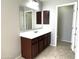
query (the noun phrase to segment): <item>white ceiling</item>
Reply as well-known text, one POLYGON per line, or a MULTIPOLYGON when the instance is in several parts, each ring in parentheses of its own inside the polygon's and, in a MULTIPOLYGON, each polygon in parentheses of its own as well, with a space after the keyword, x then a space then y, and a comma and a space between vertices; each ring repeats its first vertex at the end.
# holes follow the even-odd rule
POLYGON ((47 0, 39 0, 43 2, 45 1, 49 1, 47 0))

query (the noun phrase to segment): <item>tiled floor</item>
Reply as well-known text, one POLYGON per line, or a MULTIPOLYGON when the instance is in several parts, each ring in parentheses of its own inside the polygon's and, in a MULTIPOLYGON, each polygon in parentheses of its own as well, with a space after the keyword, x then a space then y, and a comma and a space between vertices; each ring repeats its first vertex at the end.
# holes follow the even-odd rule
MULTIPOLYGON (((50 46, 45 49, 42 53, 38 55, 35 59, 74 59, 74 54, 71 50, 70 48, 70 44, 65 42, 58 42, 58 46, 56 47, 54 47, 50 46)), ((23 59, 25 58, 21 58, 19 59, 23 59)))

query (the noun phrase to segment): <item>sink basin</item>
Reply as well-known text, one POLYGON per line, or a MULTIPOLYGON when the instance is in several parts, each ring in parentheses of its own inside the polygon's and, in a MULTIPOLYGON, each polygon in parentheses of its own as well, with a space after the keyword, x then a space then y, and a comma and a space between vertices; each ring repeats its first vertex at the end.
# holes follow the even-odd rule
POLYGON ((38 33, 38 31, 34 31, 34 33, 38 33))

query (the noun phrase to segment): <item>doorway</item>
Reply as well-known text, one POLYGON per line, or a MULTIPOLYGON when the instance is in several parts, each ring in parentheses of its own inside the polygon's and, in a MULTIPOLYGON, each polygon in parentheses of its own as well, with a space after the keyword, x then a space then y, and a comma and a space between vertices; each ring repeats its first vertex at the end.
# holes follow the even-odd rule
POLYGON ((74 35, 76 31, 76 17, 77 7, 77 3, 75 2, 73 3, 71 3, 62 5, 58 5, 56 6, 57 10, 56 8, 57 12, 57 33, 56 46, 58 43, 58 41, 62 41, 70 43, 72 45, 70 46, 73 52, 75 50, 74 46, 75 48, 75 35, 74 35))
POLYGON ((31 30, 32 28, 32 12, 26 12, 26 25, 28 26, 26 26, 28 30, 31 30))
POLYGON ((59 7, 58 10, 58 31, 57 29, 58 33, 57 35, 58 37, 58 41, 63 41, 71 43, 71 37, 72 31, 72 27, 73 13, 73 5, 69 5, 71 6, 67 6, 59 7))
POLYGON ((25 28, 24 26, 25 30, 31 30, 32 28, 32 11, 26 11, 24 14, 24 24, 25 28))
POLYGON ((57 33, 58 38, 57 38, 57 46, 59 47, 60 46, 64 48, 65 47, 69 49, 67 51, 71 49, 69 47, 71 47, 71 35, 72 35, 72 21, 73 21, 73 11, 74 9, 73 9, 73 5, 69 5, 69 6, 63 6, 58 8, 58 25, 57 26, 58 26, 58 28, 57 31, 58 33, 57 33), (63 47, 63 46, 65 46, 63 47))

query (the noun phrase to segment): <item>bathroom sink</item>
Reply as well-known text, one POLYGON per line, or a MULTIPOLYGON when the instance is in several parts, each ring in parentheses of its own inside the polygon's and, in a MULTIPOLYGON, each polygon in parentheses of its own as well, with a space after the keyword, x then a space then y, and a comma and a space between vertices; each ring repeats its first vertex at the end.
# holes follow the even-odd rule
POLYGON ((38 33, 38 31, 34 31, 34 33, 38 33))

